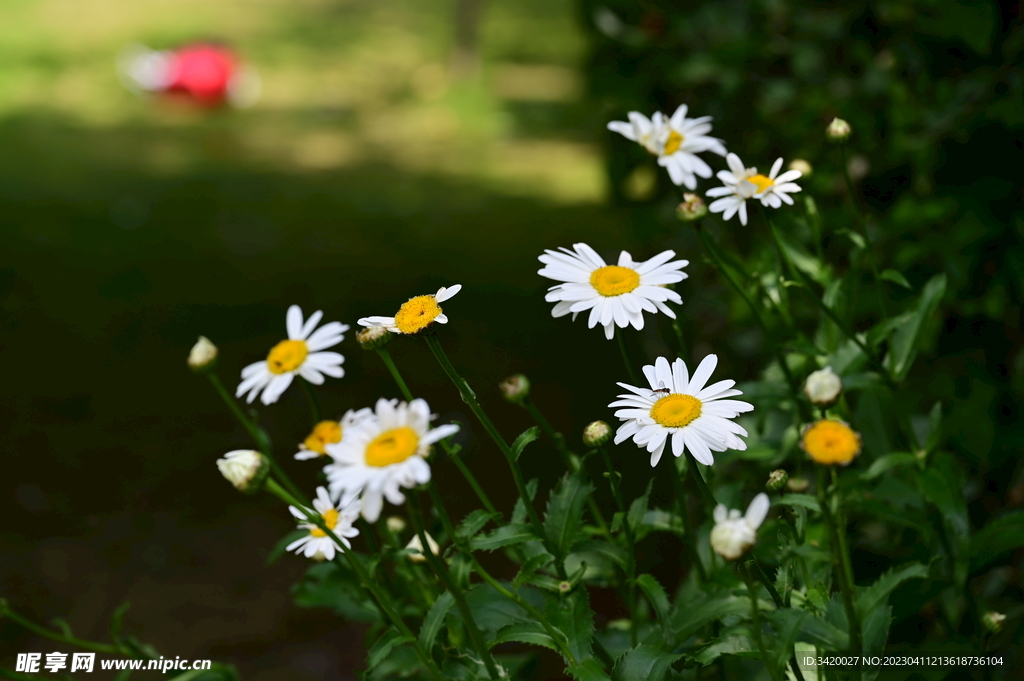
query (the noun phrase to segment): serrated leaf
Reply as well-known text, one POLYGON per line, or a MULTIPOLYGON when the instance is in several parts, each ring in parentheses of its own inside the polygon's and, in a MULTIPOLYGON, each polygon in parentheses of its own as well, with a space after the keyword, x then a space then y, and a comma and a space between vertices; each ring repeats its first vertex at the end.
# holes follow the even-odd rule
POLYGON ((876 608, 872 611, 864 613, 864 621, 862 627, 865 652, 880 652, 885 648, 892 619, 892 606, 885 605, 876 608))
POLYGON ((587 590, 581 585, 566 595, 556 594, 548 595, 544 611, 550 622, 566 636, 568 648, 577 661, 590 657, 592 653, 592 641, 594 634, 594 615, 590 607, 587 590))
POLYGON ((380 619, 379 611, 374 605, 365 589, 360 585, 356 577, 347 566, 342 567, 338 562, 330 561, 311 565, 300 580, 293 588, 294 603, 300 607, 325 607, 330 608, 347 619, 356 620, 375 621, 380 619))
POLYGON ((587 498, 594 488, 585 478, 582 470, 564 477, 549 498, 544 520, 544 530, 551 545, 560 556, 564 557, 578 537, 587 498))
POLYGON ((589 539, 576 545, 570 555, 574 556, 581 555, 580 560, 584 562, 595 563, 595 561, 587 561, 586 556, 582 554, 590 554, 611 562, 623 568, 627 566, 627 551, 620 546, 601 539, 589 539))
POLYGON ((894 269, 885 269, 879 276, 880 279, 892 282, 909 290, 913 288, 903 275, 894 269))
POLYGON ((548 552, 540 552, 530 557, 524 562, 516 576, 513 580, 513 586, 518 589, 523 583, 528 583, 538 570, 555 560, 548 552))
POLYGON ((684 528, 677 516, 667 511, 660 509, 654 509, 647 512, 643 517, 642 526, 647 527, 655 531, 666 531, 678 534, 683 534, 684 528))
POLYGON ((605 672, 603 667, 599 661, 593 658, 591 658, 572 666, 568 667, 565 671, 577 681, 610 681, 610 677, 605 672))
POLYGON ((707 665, 723 655, 739 655, 745 657, 761 657, 754 641, 745 636, 731 636, 710 644, 693 655, 694 659, 702 665, 707 665))
POLYGON ((695 633, 704 626, 723 617, 730 615, 749 615, 751 605, 749 598, 736 596, 726 593, 715 593, 686 604, 686 607, 678 608, 672 618, 672 628, 676 640, 684 640, 695 633))
POLYGON ((617 660, 611 677, 613 681, 666 681, 672 664, 683 656, 664 653, 652 646, 641 644, 626 652, 617 660))
POLYGON ((1014 550, 1024 545, 1024 511, 1017 510, 994 519, 987 524, 973 536, 970 543, 971 571, 974 572, 983 568, 1008 551, 1014 550))
MULTIPOLYGON (((527 518, 527 512, 522 499, 518 498, 515 503, 513 510, 511 522, 513 524, 526 522, 527 518)), ((538 479, 532 479, 526 484, 526 488, 530 501, 533 501, 536 496, 538 488, 538 479)))
POLYGON ((449 591, 445 591, 434 603, 425 618, 419 634, 419 640, 425 650, 430 650, 438 633, 443 625, 444 619, 447 614, 454 605, 454 597, 449 591))
POLYGON ((288 545, 308 534, 309 530, 302 529, 298 529, 290 532, 280 539, 274 546, 268 554, 265 562, 265 566, 269 566, 276 562, 286 551, 288 545))
POLYGON ((805 494, 787 493, 780 498, 776 503, 782 505, 794 507, 800 507, 817 513, 821 513, 821 509, 820 504, 816 498, 810 495, 805 494))
POLYGON ((411 642, 413 637, 402 634, 393 628, 388 628, 384 633, 374 644, 367 653, 367 666, 371 668, 378 666, 389 654, 395 646, 411 642))
POLYGON ((935 311, 945 292, 947 279, 945 274, 940 274, 931 278, 925 285, 915 307, 907 323, 899 327, 893 335, 889 353, 886 357, 885 365, 895 380, 902 380, 909 372, 921 341, 921 331, 926 321, 935 311))
MULTIPOLYGON (((519 642, 542 646, 558 652, 560 647, 551 636, 539 623, 532 621, 526 621, 505 626, 497 632, 493 640, 489 643, 490 647, 509 642, 519 642)), ((556 631, 556 635, 560 633, 556 631)))
POLYGON ((516 523, 498 528, 492 532, 475 538, 469 543, 472 550, 482 550, 489 551, 508 546, 516 545, 539 539, 533 532, 529 525, 516 523))
POLYGON ((518 460, 523 451, 528 444, 538 439, 540 432, 538 426, 532 426, 520 434, 513 442, 511 448, 514 459, 518 460))
POLYGON ((498 514, 492 514, 482 509, 477 509, 468 514, 456 530, 456 535, 460 542, 465 542, 471 540, 482 530, 485 525, 493 519, 498 517, 498 514))
POLYGON ((653 477, 649 482, 643 495, 634 500, 630 505, 627 515, 625 519, 629 524, 630 529, 635 533, 641 525, 648 511, 650 494, 653 486, 653 477))
MULTIPOLYGON (((481 629, 488 631, 494 631, 511 624, 526 621, 531 619, 526 610, 516 603, 501 594, 488 584, 480 584, 466 592, 465 597, 473 618, 481 629)), ((531 595, 526 592, 533 590, 523 589, 519 594, 525 598, 531 595)), ((536 599, 536 592, 532 591, 533 598, 530 602, 536 599)), ((457 610, 452 617, 458 615, 457 610)))
POLYGON ((787 629, 795 625, 799 630, 798 640, 805 641, 833 651, 848 650, 849 640, 847 632, 835 624, 820 616, 816 616, 809 612, 790 608, 783 608, 764 613, 765 618, 774 624, 779 629, 787 629))
POLYGON ((666 642, 671 640, 671 632, 670 617, 671 605, 667 594, 663 586, 651 574, 642 574, 636 578, 636 582, 656 612, 658 621, 666 642))

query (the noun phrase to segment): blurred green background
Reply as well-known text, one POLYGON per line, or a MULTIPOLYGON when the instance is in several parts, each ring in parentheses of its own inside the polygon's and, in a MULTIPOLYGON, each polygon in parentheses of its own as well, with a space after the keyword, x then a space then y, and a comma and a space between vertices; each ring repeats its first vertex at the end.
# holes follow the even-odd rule
MULTIPOLYGON (((771 355, 749 315, 699 255, 693 232, 673 220, 678 195, 641 149, 604 131, 607 120, 688 103, 694 115, 713 114, 716 133, 751 166, 801 156, 817 168, 807 183, 830 221, 829 258, 841 268, 848 251, 839 160, 822 139, 828 120, 840 114, 853 124, 851 171, 870 214, 873 253, 917 286, 939 271, 951 277, 935 339, 909 378, 921 411, 942 400, 948 448, 961 458, 973 525, 1024 501, 1019 413, 1024 377, 1020 316, 1024 262, 1021 30, 1019 4, 976 1, 847 3, 504 0, 418 3, 411 0, 139 0, 8 0, 0 6, 0 343, 5 364, 0 398, 0 444, 7 468, 1 479, 0 594, 38 620, 65 615, 80 636, 102 638, 109 610, 130 599, 128 628, 166 654, 233 662, 247 679, 349 679, 363 663, 361 631, 323 610, 295 609, 287 591, 307 565, 291 557, 264 568, 267 551, 290 527, 289 516, 270 499, 241 498, 215 473, 215 457, 249 444, 207 386, 183 362, 198 333, 209 336, 221 349, 221 374, 230 386, 243 365, 261 358, 284 333, 284 310, 293 302, 353 325, 361 315, 393 313, 405 298, 457 282, 467 288, 448 305, 443 342, 510 437, 528 425, 525 415, 501 403, 494 385, 512 371, 530 374, 538 403, 574 443, 586 422, 603 417, 624 373, 614 346, 584 324, 551 319, 536 255, 583 239, 608 256, 623 248, 644 259, 669 246, 692 261, 682 292, 689 361, 715 350, 723 378, 755 379, 771 355), (199 112, 138 99, 121 87, 113 67, 117 51, 131 41, 162 48, 204 38, 225 40, 261 71, 264 96, 251 111, 199 112)), ((322 390, 325 409, 336 412, 396 394, 382 367, 346 338, 346 377, 322 390)), ((391 349, 414 389, 444 416, 463 419, 461 403, 421 343, 400 338, 391 349)), ((260 412, 282 458, 308 431, 308 412, 299 390, 260 412)), ((710 221, 707 228, 749 262, 759 262, 765 245, 755 229, 710 221)), ((471 466, 499 498, 506 486, 503 461, 483 441, 467 456, 471 466)), ((1 622, 0 665, 44 645, 1 622)), ((646 484, 646 457, 620 447, 632 489, 646 484)), ((469 506, 451 466, 435 469, 459 514, 469 506)), ((637 343, 649 358, 672 350, 652 323, 637 343)), ((886 563, 853 538, 858 569, 877 573, 886 563)), ((866 292, 850 312, 862 329, 875 320, 866 292)), ((539 446, 532 473, 546 486, 555 478, 539 446)), ((289 470, 312 490, 315 468, 295 462, 289 470)), ((888 286, 889 305, 898 310, 908 294, 888 286)), ((1019 554, 1004 579, 1019 581, 1019 554)), ((914 619, 893 637, 913 638, 914 619)), ((667 548, 666 570, 679 553, 667 548)))

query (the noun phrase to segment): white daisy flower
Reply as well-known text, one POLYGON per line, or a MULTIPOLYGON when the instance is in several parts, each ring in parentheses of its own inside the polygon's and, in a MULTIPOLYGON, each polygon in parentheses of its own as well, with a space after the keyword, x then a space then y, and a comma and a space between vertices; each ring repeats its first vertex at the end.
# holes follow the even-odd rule
POLYGON ((717 505, 713 513, 715 525, 710 534, 710 543, 714 551, 728 560, 735 560, 752 548, 756 540, 756 532, 766 517, 770 504, 767 494, 761 492, 752 500, 744 517, 739 510, 728 510, 724 504, 717 505))
POLYGON ((728 221, 738 211, 741 223, 745 226, 747 222, 746 199, 759 199, 762 205, 777 208, 784 202, 790 205, 795 204, 789 194, 801 191, 801 187, 792 181, 802 177, 801 170, 789 170, 779 175, 783 160, 780 156, 774 163, 768 176, 759 174, 756 167, 747 168, 735 153, 729 153, 726 158, 730 170, 717 172, 717 176, 725 186, 710 189, 705 194, 710 197, 721 197, 710 204, 709 209, 712 213, 724 212, 723 219, 728 221))
POLYGON ((688 448, 696 460, 705 465, 712 465, 714 461, 712 451, 721 452, 728 449, 745 450, 747 444, 737 436, 747 436, 745 429, 731 420, 739 414, 754 409, 750 403, 726 399, 743 393, 733 388, 735 381, 724 380, 705 387, 717 364, 717 356, 712 354, 705 357, 691 377, 683 360, 677 358, 671 367, 666 357, 659 357, 653 365, 644 366, 643 371, 650 384, 650 388, 636 387, 623 383, 617 384, 631 392, 623 395, 609 407, 622 407, 614 415, 625 422, 617 431, 614 443, 618 444, 630 438, 639 446, 651 453, 651 467, 657 465, 670 439, 672 453, 678 458, 688 448))
POLYGON ((443 312, 439 304, 455 296, 462 288, 461 283, 450 287, 442 287, 433 295, 423 295, 412 298, 402 305, 394 317, 372 316, 359 319, 358 324, 369 328, 377 327, 384 328, 393 333, 404 334, 416 334, 435 322, 444 324, 448 322, 448 318, 443 312))
POLYGON ((431 416, 427 402, 418 398, 409 403, 380 399, 376 404, 375 413, 352 426, 339 443, 326 445, 327 452, 335 461, 324 468, 332 497, 345 503, 354 496, 361 495, 361 511, 364 518, 371 522, 377 521, 385 498, 394 505, 402 504, 405 498, 400 488, 411 488, 429 481, 431 476, 430 467, 426 460, 431 445, 457 432, 459 427, 453 423, 430 429, 431 416))
POLYGON ((660 112, 656 112, 651 119, 638 112, 628 113, 629 122, 615 121, 608 123, 608 129, 621 134, 628 139, 637 142, 650 152, 658 157, 658 164, 668 170, 670 177, 675 185, 683 185, 692 190, 696 188, 696 176, 709 179, 712 175, 712 169, 696 154, 709 151, 722 156, 727 155, 722 140, 708 136, 712 128, 710 124, 712 117, 686 118, 687 105, 681 105, 669 119, 660 112))
POLYGON ((245 367, 241 373, 242 380, 236 390, 236 398, 248 392, 247 402, 251 403, 262 390, 261 403, 268 405, 274 403, 289 386, 297 374, 311 383, 319 385, 324 383, 324 374, 338 379, 345 374, 341 366, 345 358, 337 352, 320 352, 341 342, 349 327, 339 322, 331 322, 313 331, 323 316, 322 311, 315 311, 304 323, 301 308, 293 304, 287 311, 286 324, 288 339, 280 342, 271 349, 266 360, 253 363, 245 367))
MULTIPOLYGON (((352 547, 348 539, 357 536, 360 532, 352 525, 359 515, 359 499, 353 499, 339 510, 331 501, 326 489, 321 486, 316 489, 317 496, 313 501, 313 510, 323 519, 325 526, 334 533, 347 549, 352 547)), ((308 534, 286 546, 287 551, 295 551, 315 560, 332 560, 341 548, 324 530, 307 520, 307 513, 313 514, 308 508, 306 513, 292 505, 288 508, 294 517, 301 521, 298 527, 309 531, 308 534)))
POLYGON ((644 262, 634 262, 629 253, 624 251, 620 254, 617 265, 608 265, 588 244, 578 243, 573 246, 574 252, 561 247, 559 251, 547 250, 538 259, 546 266, 538 271, 540 275, 563 283, 551 287, 545 297, 546 301, 556 303, 551 313, 556 318, 572 313, 574 319, 579 312, 590 310, 588 325, 591 329, 599 323, 603 326, 608 340, 614 337, 615 327, 625 328, 630 325, 639 330, 644 326, 643 312, 661 312, 675 319, 675 314, 664 302, 669 301, 679 304, 682 300, 679 294, 665 287, 689 277, 681 269, 689 264, 687 260, 670 261, 675 255, 675 251, 665 251, 644 262))
POLYGON ((299 451, 294 458, 298 460, 308 460, 327 455, 326 445, 340 442, 346 430, 374 412, 368 408, 364 408, 357 411, 348 410, 339 421, 329 420, 323 420, 316 424, 311 432, 299 446, 299 451))

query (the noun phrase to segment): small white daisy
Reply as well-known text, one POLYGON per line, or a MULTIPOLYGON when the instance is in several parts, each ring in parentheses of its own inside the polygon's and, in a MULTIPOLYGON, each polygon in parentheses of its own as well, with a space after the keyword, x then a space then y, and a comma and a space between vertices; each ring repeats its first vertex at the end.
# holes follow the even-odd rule
POLYGON ((760 200, 762 205, 777 208, 784 202, 792 206, 794 202, 789 194, 801 191, 801 187, 792 181, 803 176, 800 170, 789 170, 779 175, 783 160, 780 156, 774 163, 768 176, 760 174, 755 167, 747 168, 735 153, 729 153, 726 158, 730 170, 717 173, 724 186, 710 189, 705 193, 709 197, 720 197, 708 206, 711 213, 724 213, 723 220, 730 220, 738 211, 741 223, 745 226, 747 222, 746 200, 752 198, 760 200))
POLYGON ((287 311, 286 324, 288 339, 280 342, 271 349, 266 360, 253 363, 245 367, 241 373, 242 380, 236 390, 236 398, 248 392, 247 402, 251 403, 262 390, 261 402, 268 405, 274 403, 289 386, 297 374, 311 383, 319 385, 324 383, 324 374, 338 379, 345 374, 341 366, 345 358, 337 352, 320 352, 341 342, 349 327, 339 322, 331 322, 313 331, 323 316, 322 311, 315 311, 304 323, 301 308, 293 304, 287 311))
POLYGON ((299 451, 294 458, 298 460, 314 459, 327 454, 325 445, 338 443, 342 440, 345 431, 362 419, 374 413, 368 408, 364 408, 357 411, 348 410, 339 421, 329 420, 323 420, 316 424, 311 432, 299 446, 299 451))
POLYGON ((613 339, 616 326, 624 328, 630 325, 639 330, 644 326, 643 312, 661 312, 675 319, 675 314, 664 302, 669 301, 679 304, 682 300, 678 293, 664 286, 679 282, 688 277, 681 269, 689 264, 687 260, 670 261, 675 255, 675 251, 665 251, 644 262, 634 262, 630 254, 624 251, 619 255, 618 265, 608 265, 588 244, 578 243, 573 246, 574 252, 561 247, 559 251, 547 250, 538 259, 546 266, 538 271, 540 275, 563 283, 551 287, 545 297, 546 301, 556 303, 551 313, 556 318, 572 313, 574 319, 579 312, 590 310, 588 328, 601 324, 608 339, 613 339))
POLYGON ((761 492, 752 500, 744 517, 739 510, 728 510, 724 504, 717 505, 713 513, 715 525, 710 534, 710 543, 714 551, 728 560, 735 560, 752 548, 756 540, 756 532, 766 517, 770 504, 767 494, 761 492))
POLYGON ((742 394, 733 388, 735 381, 724 380, 705 387, 717 364, 717 356, 712 354, 705 357, 691 377, 683 360, 677 358, 671 367, 666 357, 659 357, 653 365, 644 366, 643 371, 650 384, 650 388, 636 387, 623 383, 617 384, 631 392, 623 395, 609 407, 622 407, 614 415, 625 422, 617 431, 614 443, 618 444, 630 438, 639 446, 651 453, 651 467, 658 463, 670 438, 672 453, 678 458, 688 448, 696 460, 706 465, 712 465, 714 461, 712 451, 721 452, 728 449, 745 450, 747 444, 737 436, 747 436, 745 429, 731 420, 739 414, 753 410, 752 404, 727 398, 742 394))
POLYGON ((384 328, 393 333, 408 334, 416 334, 435 322, 444 324, 448 322, 448 318, 443 312, 439 304, 455 296, 462 288, 461 283, 450 287, 442 287, 433 295, 423 295, 412 298, 402 305, 394 317, 372 316, 359 319, 357 323, 367 328, 377 327, 384 328))
MULTIPOLYGON (((334 532, 347 549, 352 547, 348 539, 357 536, 360 532, 352 525, 359 515, 359 499, 353 499, 339 510, 331 501, 326 489, 321 486, 316 489, 316 497, 313 501, 313 509, 323 520, 327 528, 334 532)), ((315 560, 333 560, 336 550, 340 551, 341 547, 321 528, 307 520, 307 514, 293 506, 289 506, 289 510, 300 522, 298 528, 308 530, 308 534, 286 546, 287 551, 295 551, 315 560)))
POLYGON ((457 432, 459 427, 453 423, 430 429, 431 416, 427 402, 418 398, 409 403, 379 399, 373 414, 351 427, 339 443, 326 445, 327 452, 334 461, 324 468, 332 496, 343 503, 357 495, 361 495, 363 517, 373 523, 380 515, 384 498, 394 505, 402 504, 405 498, 400 488, 411 488, 429 481, 431 476, 430 467, 426 460, 431 445, 457 432))
POLYGON ((650 152, 658 157, 658 164, 668 170, 670 177, 675 185, 683 185, 692 190, 697 188, 696 176, 710 179, 713 170, 696 154, 710 151, 721 156, 726 156, 726 150, 721 140, 707 135, 712 129, 710 122, 713 118, 709 116, 692 119, 686 117, 687 105, 681 105, 669 119, 660 112, 656 112, 651 119, 638 112, 628 113, 629 122, 615 121, 608 123, 608 129, 621 134, 628 139, 637 142, 650 152))

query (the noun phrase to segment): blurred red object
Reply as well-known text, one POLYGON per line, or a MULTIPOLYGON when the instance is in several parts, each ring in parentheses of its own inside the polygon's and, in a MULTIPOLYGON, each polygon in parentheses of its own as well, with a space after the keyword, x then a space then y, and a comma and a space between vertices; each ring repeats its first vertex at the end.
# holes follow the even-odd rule
POLYGON ((212 43, 193 43, 172 50, 156 51, 141 45, 130 45, 123 50, 118 60, 121 79, 128 88, 139 93, 151 93, 184 98, 201 107, 216 107, 226 103, 239 108, 251 107, 260 96, 260 81, 258 73, 253 67, 243 63, 229 47, 212 43))

